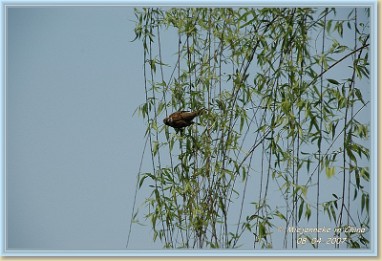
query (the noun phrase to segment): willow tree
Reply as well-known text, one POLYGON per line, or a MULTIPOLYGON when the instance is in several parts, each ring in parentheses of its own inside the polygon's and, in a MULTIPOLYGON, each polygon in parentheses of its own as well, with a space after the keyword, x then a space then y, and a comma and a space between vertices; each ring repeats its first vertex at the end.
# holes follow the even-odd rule
POLYGON ((138 187, 149 189, 145 204, 145 216, 154 230, 154 240, 160 240, 165 248, 238 248, 250 238, 254 248, 296 248, 301 247, 320 248, 325 235, 345 239, 331 242, 331 247, 367 248, 369 244, 369 171, 370 125, 369 40, 369 9, 263 8, 145 8, 136 10, 135 40, 142 40, 144 71, 143 69, 145 101, 137 110, 147 123, 146 135, 152 162, 144 162, 143 166, 151 166, 150 170, 139 173, 138 187), (205 113, 198 117, 195 124, 177 133, 161 121, 174 111, 195 110, 205 108, 205 113), (334 234, 323 235, 321 231, 297 231, 299 227, 319 228, 323 226, 331 227, 334 234), (346 227, 363 228, 363 232, 351 230, 346 227))

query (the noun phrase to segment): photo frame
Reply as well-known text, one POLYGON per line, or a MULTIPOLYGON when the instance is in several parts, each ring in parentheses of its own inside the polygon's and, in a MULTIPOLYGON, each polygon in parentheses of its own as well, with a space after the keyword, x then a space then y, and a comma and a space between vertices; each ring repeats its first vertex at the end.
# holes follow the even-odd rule
POLYGON ((149 1, 113 3, 92 2, 78 3, 33 3, 3 2, 3 138, 3 252, 3 256, 332 256, 377 256, 377 234, 377 157, 377 1, 300 3, 284 1, 273 3, 247 1, 231 2, 199 1, 189 2, 149 1))

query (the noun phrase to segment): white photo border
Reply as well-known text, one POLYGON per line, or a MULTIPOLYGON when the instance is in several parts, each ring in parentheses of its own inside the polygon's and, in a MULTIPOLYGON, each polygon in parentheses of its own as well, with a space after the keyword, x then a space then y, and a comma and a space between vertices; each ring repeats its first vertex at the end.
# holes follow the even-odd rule
POLYGON ((1 136, 1 169, 2 173, 1 184, 1 213, 0 218, 2 235, 0 240, 1 256, 10 256, 30 257, 39 256, 77 256, 81 257, 90 256, 134 256, 139 257, 166 256, 171 257, 216 256, 237 257, 272 256, 276 257, 311 256, 333 256, 370 257, 378 255, 378 225, 377 221, 378 207, 378 148, 378 73, 377 62, 378 58, 377 41, 377 17, 377 0, 355 1, 344 0, 304 1, 298 1, 278 0, 270 2, 266 1, 234 0, 229 1, 209 0, 147 0, 141 1, 134 1, 16 1, 1 1, 1 33, 2 37, 1 46, 2 69, 1 74, 2 89, 1 96, 1 126, 0 130, 1 136), (119 250, 115 251, 91 250, 69 251, 41 250, 8 250, 6 246, 6 172, 6 86, 7 82, 6 75, 7 54, 6 35, 7 7, 40 7, 44 6, 57 7, 65 6, 84 7, 98 6, 103 7, 113 6, 138 7, 156 6, 171 7, 233 7, 237 6, 278 7, 294 7, 298 6, 315 7, 370 7, 371 37, 371 73, 370 80, 372 89, 371 108, 371 181, 371 195, 370 200, 371 214, 371 242, 370 249, 364 250, 303 250, 119 250))

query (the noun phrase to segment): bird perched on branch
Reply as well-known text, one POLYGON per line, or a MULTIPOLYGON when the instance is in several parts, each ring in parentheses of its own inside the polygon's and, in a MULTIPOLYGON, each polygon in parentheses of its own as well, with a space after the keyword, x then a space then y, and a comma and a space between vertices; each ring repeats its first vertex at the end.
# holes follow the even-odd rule
POLYGON ((177 131, 178 131, 185 127, 189 126, 193 124, 193 119, 201 114, 205 111, 205 109, 201 109, 193 112, 185 111, 180 111, 173 113, 167 117, 163 120, 164 124, 165 124, 172 127, 177 131))

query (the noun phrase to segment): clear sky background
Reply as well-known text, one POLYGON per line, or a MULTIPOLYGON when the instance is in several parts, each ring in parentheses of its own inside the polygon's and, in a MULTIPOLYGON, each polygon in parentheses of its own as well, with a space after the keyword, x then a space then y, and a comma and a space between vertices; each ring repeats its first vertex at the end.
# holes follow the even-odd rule
MULTIPOLYGON (((7 53, 7 86, 6 95, 7 117, 6 121, 7 143, 6 158, 7 176, 7 248, 13 249, 124 249, 127 237, 133 193, 144 141, 144 120, 133 114, 140 103, 144 102, 142 49, 139 41, 131 42, 134 38, 133 8, 109 7, 22 8, 8 8, 7 53)), ((145 247, 152 242, 151 237, 146 241, 145 247)))
MULTIPOLYGON (((76 249, 87 250, 102 250, 125 249, 130 220, 137 173, 145 141, 144 134, 146 127, 144 120, 133 114, 137 107, 145 101, 143 77, 143 53, 140 41, 131 42, 134 38, 134 15, 132 7, 17 7, 7 9, 6 116, 6 197, 7 249, 60 250, 76 249)), ((153 243, 150 227, 134 226, 129 249, 148 249, 161 247, 161 243, 153 243)), ((175 49, 167 48, 167 54, 175 53, 175 49)), ((138 204, 142 202, 144 196, 141 192, 138 204)))

